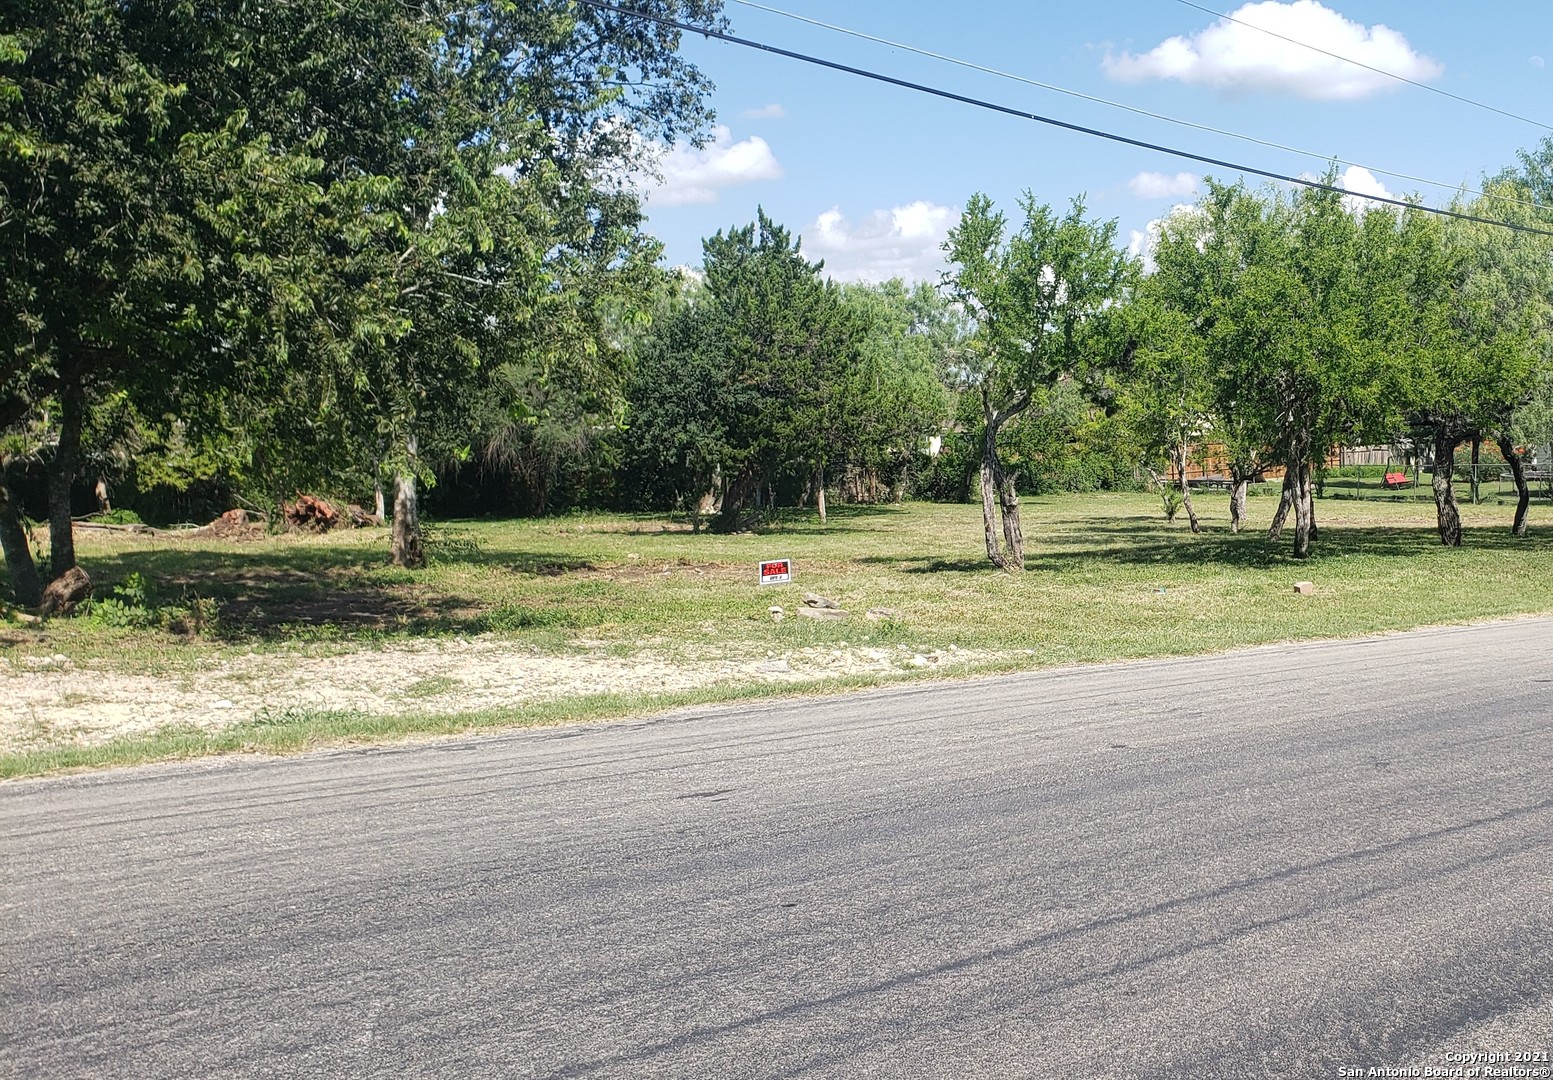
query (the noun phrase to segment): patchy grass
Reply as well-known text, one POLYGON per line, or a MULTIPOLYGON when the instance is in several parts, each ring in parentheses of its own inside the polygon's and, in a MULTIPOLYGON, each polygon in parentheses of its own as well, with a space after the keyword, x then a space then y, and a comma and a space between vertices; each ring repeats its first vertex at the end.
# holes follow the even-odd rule
MULTIPOLYGON (((1399 500, 1321 499, 1316 510, 1323 531, 1313 559, 1297 563, 1262 534, 1276 498, 1251 499, 1252 531, 1227 532, 1227 495, 1194 495, 1208 528, 1200 537, 1164 520, 1156 498, 1140 494, 1026 499, 1027 573, 1007 576, 988 567, 982 548, 978 506, 838 507, 827 527, 796 511, 756 535, 695 535, 679 522, 644 515, 580 515, 534 521, 460 522, 440 527, 428 570, 413 573, 386 567, 387 537, 381 530, 236 542, 94 533, 79 536, 78 550, 101 595, 137 572, 146 581, 148 608, 204 612, 200 620, 164 619, 152 630, 82 618, 0 629, 0 674, 20 680, 58 660, 113 676, 185 677, 249 653, 345 658, 415 639, 444 639, 454 661, 459 640, 478 635, 533 656, 652 654, 689 663, 720 657, 789 656, 815 649, 970 650, 983 657, 979 670, 1191 654, 1274 641, 1360 635, 1426 625, 1553 611, 1553 507, 1534 504, 1528 540, 1508 535, 1509 509, 1493 502, 1463 508, 1467 546, 1451 551, 1437 544, 1431 504, 1399 500), (833 597, 853 614, 835 622, 769 618, 769 604, 795 608, 805 590, 833 597), (760 588, 754 564, 769 557, 790 557, 796 570, 794 585, 760 588), (891 608, 896 617, 871 623, 861 616, 870 606, 891 608), (1302 578, 1316 582, 1315 596, 1296 596, 1291 586, 1302 578)), ((749 678, 668 693, 624 684, 615 692, 462 713, 456 666, 389 692, 404 708, 393 715, 297 709, 212 730, 184 727, 91 747, 58 745, 0 759, 2 775, 218 752, 282 752, 319 745, 582 719, 794 690, 794 685, 749 678)), ((876 683, 880 675, 850 673, 807 685, 829 688, 876 683)))
POLYGON ((744 700, 801 696, 878 686, 885 680, 877 676, 851 676, 805 683, 759 682, 657 694, 604 694, 502 709, 451 713, 417 712, 380 716, 361 712, 292 710, 244 721, 214 732, 185 725, 169 725, 151 734, 126 737, 93 746, 59 746, 0 756, 0 781, 66 771, 188 759, 219 754, 281 755, 311 750, 464 734, 493 733, 512 729, 614 719, 698 705, 712 705, 744 700))

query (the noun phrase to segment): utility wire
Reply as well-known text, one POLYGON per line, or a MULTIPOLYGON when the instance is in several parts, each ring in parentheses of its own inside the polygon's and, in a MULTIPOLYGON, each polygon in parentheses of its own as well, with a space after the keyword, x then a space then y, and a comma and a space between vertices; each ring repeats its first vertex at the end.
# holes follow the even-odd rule
POLYGON ((1175 0, 1185 6, 1276 38, 1349 64, 1442 96, 1553 132, 1548 124, 1444 90, 1390 71, 1364 63, 1317 46, 1217 11, 1188 0, 1175 0))
POLYGON ((991 67, 840 26, 749 0, 731 0, 737 4, 852 37, 994 76, 1157 120, 1326 162, 1365 169, 1371 173, 1452 191, 1535 207, 1535 203, 1506 196, 1493 195, 1465 186, 1375 167, 1361 163, 1158 113, 1101 97, 1084 93, 991 67))
POLYGON ((1502 227, 1520 232, 1553 237, 1553 231, 1425 205, 1395 198, 1354 192, 1334 185, 1223 160, 1057 119, 865 69, 691 24, 597 0, 575 0, 589 7, 622 15, 641 18, 668 27, 898 87, 1050 126, 1180 158, 1291 184, 1420 211, 1443 217, 1502 227))

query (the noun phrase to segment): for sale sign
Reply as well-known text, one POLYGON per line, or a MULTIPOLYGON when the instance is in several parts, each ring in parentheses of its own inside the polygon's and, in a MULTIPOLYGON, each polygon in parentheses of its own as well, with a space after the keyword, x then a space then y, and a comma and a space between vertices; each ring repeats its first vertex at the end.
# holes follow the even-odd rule
POLYGON ((759 578, 760 585, 767 585, 792 582, 792 570, 791 561, 787 559, 772 559, 763 561, 758 564, 759 578))

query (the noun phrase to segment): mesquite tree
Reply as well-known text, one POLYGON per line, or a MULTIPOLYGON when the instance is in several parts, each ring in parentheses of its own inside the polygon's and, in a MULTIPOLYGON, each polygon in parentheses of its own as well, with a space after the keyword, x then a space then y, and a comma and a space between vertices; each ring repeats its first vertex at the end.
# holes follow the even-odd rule
POLYGON ((998 452, 998 436, 1006 425, 1029 409, 1039 393, 1079 374, 1096 339, 1094 322, 1123 295, 1136 276, 1137 264, 1115 245, 1116 222, 1086 221, 1083 199, 1076 199, 1061 217, 1027 193, 1019 203, 1023 218, 1011 234, 1005 218, 984 194, 974 194, 944 246, 953 267, 943 276, 946 289, 977 327, 962 352, 964 379, 980 399, 982 419, 980 481, 987 555, 994 566, 1013 573, 1024 569, 1024 543, 1015 475, 1005 469, 998 452))
MULTIPOLYGON (((1301 190, 1290 197, 1213 184, 1200 205, 1209 250, 1217 251, 1220 273, 1207 345, 1210 362, 1224 387, 1232 388, 1241 448, 1258 443, 1269 447, 1286 466, 1285 497, 1294 517, 1293 555, 1308 558, 1315 536, 1312 471, 1332 447, 1369 431, 1388 429, 1401 396, 1396 362, 1399 297, 1394 288, 1385 303, 1373 293, 1374 282, 1388 271, 1375 269, 1395 254, 1396 216, 1381 210, 1355 216, 1334 191, 1301 190)), ((1274 521, 1274 536, 1281 527, 1281 513, 1274 521)))

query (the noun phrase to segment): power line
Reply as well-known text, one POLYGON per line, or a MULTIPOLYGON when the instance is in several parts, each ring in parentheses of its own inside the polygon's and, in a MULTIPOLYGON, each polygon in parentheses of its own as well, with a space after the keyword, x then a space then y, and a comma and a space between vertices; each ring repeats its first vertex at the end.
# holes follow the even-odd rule
POLYGON ((1535 203, 1503 196, 1494 196, 1465 186, 1375 167, 1362 163, 1298 148, 1272 141, 1170 116, 1101 97, 1084 93, 991 67, 826 22, 749 0, 731 0, 737 4, 845 35, 994 76, 1157 120, 1326 162, 1365 169, 1371 173, 1475 196, 1488 197, 1535 207, 1535 203))
POLYGON ((1553 237, 1553 231, 1478 216, 1389 197, 1354 192, 1334 185, 1219 159, 1057 119, 865 69, 691 24, 597 0, 576 0, 587 6, 617 14, 641 18, 668 27, 906 89, 1046 125, 1188 160, 1291 184, 1420 211, 1443 217, 1501 227, 1525 233, 1553 237))
POLYGON ((1442 96, 1553 132, 1549 125, 1509 111, 1468 98, 1378 67, 1373 66, 1308 43, 1230 16, 1188 0, 1175 0, 1185 6, 1276 38, 1352 65, 1442 96))

